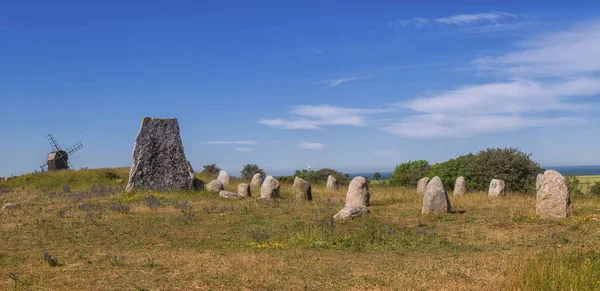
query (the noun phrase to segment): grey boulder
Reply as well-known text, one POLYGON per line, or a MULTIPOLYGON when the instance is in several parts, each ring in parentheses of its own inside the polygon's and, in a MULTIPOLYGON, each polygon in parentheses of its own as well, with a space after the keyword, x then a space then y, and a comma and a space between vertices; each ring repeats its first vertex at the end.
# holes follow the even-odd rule
POLYGON ((422 213, 425 214, 450 213, 452 210, 452 208, 446 191, 444 187, 443 183, 440 178, 436 176, 429 181, 426 191, 423 198, 423 204, 422 213))
POLYGON ((501 196, 505 195, 505 182, 502 180, 496 179, 492 179, 490 183, 489 189, 488 192, 488 196, 496 197, 497 196, 501 196))
POLYGON ((206 185, 206 190, 210 192, 217 192, 217 193, 224 190, 224 186, 223 185, 220 181, 216 180, 214 180, 212 181, 206 185))
POLYGON ((303 179, 299 177, 295 177, 293 185, 293 187, 295 194, 296 200, 300 201, 307 200, 312 200, 312 191, 310 183, 303 179))
POLYGON ((453 196, 462 196, 466 194, 467 192, 466 181, 464 177, 462 176, 461 176, 457 178, 455 182, 455 188, 454 186, 453 196))
POLYGON ((568 190, 566 181, 562 175, 556 171, 552 170, 547 170, 543 175, 536 197, 536 215, 543 218, 565 218, 571 215, 571 207, 570 194, 568 190))
POLYGON ((429 183, 429 177, 424 177, 420 179, 419 178, 417 185, 417 193, 421 195, 424 195, 426 191, 428 183, 429 183))
POLYGON ((267 176, 263 183, 261 187, 261 198, 264 199, 270 199, 279 198, 279 192, 280 184, 276 179, 271 176, 267 176))
POLYGON ((346 197, 346 202, 344 208, 332 217, 337 221, 342 221, 351 219, 357 216, 365 214, 369 212, 368 207, 370 203, 370 194, 367 181, 364 177, 358 176, 353 178, 349 185, 346 197))
POLYGON ((238 185, 237 190, 238 194, 244 197, 250 197, 251 195, 251 189, 249 184, 245 183, 242 183, 238 185))

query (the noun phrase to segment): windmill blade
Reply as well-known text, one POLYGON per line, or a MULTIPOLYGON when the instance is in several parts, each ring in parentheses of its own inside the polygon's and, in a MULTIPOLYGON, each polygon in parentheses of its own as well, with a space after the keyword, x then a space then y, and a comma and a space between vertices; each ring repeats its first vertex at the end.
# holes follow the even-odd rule
POLYGON ((40 166, 39 166, 42 172, 46 171, 48 166, 47 163, 47 162, 40 164, 40 166))
POLYGON ((79 142, 77 143, 66 150, 67 155, 69 155, 83 148, 83 146, 81 142, 79 142))
POLYGON ((50 142, 52 147, 54 150, 55 151, 59 151, 61 150, 56 140, 52 134, 48 134, 47 136, 49 141, 50 142))

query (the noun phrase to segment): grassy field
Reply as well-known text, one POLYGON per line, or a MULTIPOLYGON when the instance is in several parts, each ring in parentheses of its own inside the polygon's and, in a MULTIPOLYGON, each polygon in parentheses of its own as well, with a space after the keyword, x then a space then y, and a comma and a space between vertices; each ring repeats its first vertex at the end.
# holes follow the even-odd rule
MULTIPOLYGON (((346 189, 328 193, 322 186, 313 186, 313 202, 292 201, 291 185, 282 185, 282 199, 270 202, 252 198, 237 201, 225 200, 212 193, 187 191, 160 193, 142 191, 124 193, 128 169, 100 169, 28 175, 0 183, 0 204, 18 202, 22 208, 2 212, 0 218, 0 290, 56 289, 77 290, 420 290, 600 290, 600 197, 586 196, 572 197, 574 215, 566 220, 544 220, 535 218, 535 197, 514 195, 492 199, 482 192, 450 199, 456 214, 425 216, 420 215, 422 199, 413 189, 372 185, 371 214, 343 224, 333 223, 330 217, 343 207, 346 189)), ((253 187, 253 196, 259 196, 258 189, 253 187)), ((234 183, 226 188, 235 191, 234 183)))

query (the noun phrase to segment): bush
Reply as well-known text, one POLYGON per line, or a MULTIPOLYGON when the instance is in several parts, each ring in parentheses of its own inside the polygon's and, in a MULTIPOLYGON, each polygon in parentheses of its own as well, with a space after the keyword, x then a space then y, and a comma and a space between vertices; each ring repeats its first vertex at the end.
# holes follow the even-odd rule
POLYGON ((334 176, 339 183, 344 183, 348 181, 347 173, 346 175, 333 169, 328 168, 324 168, 316 171, 309 171, 305 169, 303 170, 295 170, 294 176, 302 178, 312 184, 326 183, 329 175, 334 176))
POLYGON ((406 186, 413 187, 417 185, 418 180, 423 177, 427 176, 431 168, 430 164, 425 160, 416 160, 407 162, 397 165, 390 178, 390 184, 397 186, 406 186))
POLYGON ((432 166, 428 176, 431 177, 438 176, 442 181, 447 189, 450 190, 454 188, 455 181, 458 177, 463 176, 467 182, 468 181, 472 180, 471 167, 476 156, 472 154, 467 154, 454 159, 449 160, 445 162, 436 164, 432 166))
POLYGON ((600 195, 600 182, 595 182, 589 189, 589 193, 593 195, 600 195))
POLYGON ((539 164, 531 159, 531 154, 526 154, 516 148, 491 148, 477 153, 470 164, 470 180, 467 181, 470 190, 479 191, 483 191, 487 189, 492 179, 503 179, 506 183, 506 192, 529 193, 535 193, 535 187, 536 177, 538 173, 542 173, 543 171, 539 164))
POLYGON ((376 180, 382 179, 380 178, 382 177, 381 174, 379 172, 375 172, 373 175, 373 179, 376 180))
POLYGON ((240 173, 241 173, 241 178, 244 179, 251 179, 256 173, 260 173, 264 178, 265 174, 264 170, 259 167, 258 165, 254 164, 247 164, 243 166, 243 168, 240 173))
POLYGON ((565 177, 565 179, 567 186, 570 195, 579 195, 583 194, 581 190, 582 186, 579 179, 578 180, 577 176, 571 175, 569 175, 565 177))
POLYGON ((203 165, 203 169, 201 173, 203 174, 207 174, 217 176, 219 173, 221 169, 214 164, 210 164, 206 165, 203 165))

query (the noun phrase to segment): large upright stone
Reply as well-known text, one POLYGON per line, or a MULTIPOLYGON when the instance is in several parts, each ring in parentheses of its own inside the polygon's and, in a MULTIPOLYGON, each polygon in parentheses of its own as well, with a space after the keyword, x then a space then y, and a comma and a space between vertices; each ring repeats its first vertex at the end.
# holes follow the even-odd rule
POLYGON ((543 218, 565 218, 571 215, 571 206, 570 195, 568 190, 566 181, 561 174, 554 170, 547 170, 543 175, 539 189, 536 196, 536 215, 537 215, 543 218))
POLYGON ((544 175, 542 174, 538 174, 536 177, 536 191, 538 191, 540 189, 541 183, 542 180, 544 175))
POLYGON ((262 174, 261 173, 257 173, 255 174, 254 174, 251 181, 251 185, 254 186, 261 186, 263 182, 262 174))
POLYGON ((280 185, 278 181, 274 178, 271 176, 267 176, 263 183, 261 187, 261 198, 264 199, 271 199, 278 198, 279 196, 279 191, 280 185))
POLYGON ((217 193, 224 190, 224 186, 223 185, 220 181, 216 180, 213 180, 206 185, 206 190, 210 192, 215 192, 217 193))
POLYGON ((422 212, 423 214, 450 213, 452 209, 447 193, 444 187, 443 183, 440 178, 436 176, 429 181, 426 191, 423 198, 423 203, 422 212))
POLYGON ((195 176, 191 164, 186 160, 180 134, 180 130, 177 119, 161 119, 145 117, 142 121, 140 130, 135 140, 133 154, 133 163, 129 175, 129 180, 126 189, 128 191, 135 189, 146 189, 162 191, 167 190, 194 189, 195 176))
POLYGON ((500 196, 505 195, 505 182, 502 180, 496 179, 492 179, 490 183, 489 189, 488 192, 488 196, 500 196))
POLYGON ((464 177, 462 176, 461 176, 457 178, 455 182, 455 188, 454 186, 453 196, 462 196, 466 194, 467 192, 466 181, 464 177))
POLYGON ((339 188, 337 180, 334 176, 330 175, 329 175, 327 180, 326 189, 329 190, 336 190, 339 188))
POLYGON ((346 197, 346 202, 344 208, 339 211, 338 213, 333 216, 334 220, 339 221, 347 220, 357 216, 359 216, 369 212, 368 207, 370 203, 370 194, 367 179, 358 175, 357 177, 353 178, 349 185, 346 197))
POLYGON ((296 196, 296 200, 302 201, 303 200, 312 200, 312 191, 310 183, 303 179, 299 177, 295 177, 293 185, 293 188, 296 196))
POLYGON ((429 177, 424 177, 418 180, 417 189, 417 193, 423 195, 425 194, 429 180, 430 180, 429 177))
POLYGON ((251 189, 249 184, 245 183, 241 183, 240 185, 239 183, 237 190, 239 195, 243 196, 244 197, 250 197, 251 195, 251 189))
POLYGON ((218 175, 217 180, 221 182, 224 186, 229 184, 230 180, 230 178, 227 172, 223 170, 220 170, 218 175))

